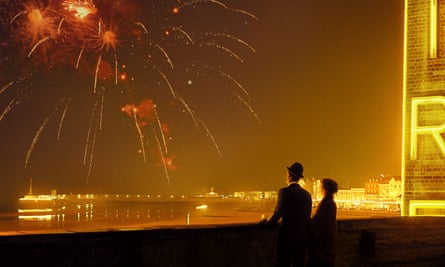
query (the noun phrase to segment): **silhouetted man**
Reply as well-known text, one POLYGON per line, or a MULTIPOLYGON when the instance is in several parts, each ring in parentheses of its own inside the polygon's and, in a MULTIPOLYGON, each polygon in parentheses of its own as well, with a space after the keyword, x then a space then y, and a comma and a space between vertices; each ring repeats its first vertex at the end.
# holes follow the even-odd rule
POLYGON ((279 223, 279 227, 277 237, 277 266, 286 266, 303 267, 305 263, 306 250, 308 246, 309 229, 310 225, 312 205, 311 195, 297 183, 303 176, 303 166, 297 162, 288 167, 288 173, 286 180, 288 186, 280 189, 276 206, 273 215, 265 224, 270 225, 279 223))

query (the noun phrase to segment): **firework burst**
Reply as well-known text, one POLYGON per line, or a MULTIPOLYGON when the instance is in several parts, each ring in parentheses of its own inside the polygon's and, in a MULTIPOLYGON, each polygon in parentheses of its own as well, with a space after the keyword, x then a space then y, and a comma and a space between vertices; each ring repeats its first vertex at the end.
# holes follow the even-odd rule
POLYGON ((97 139, 101 134, 106 98, 113 93, 119 93, 125 101, 119 108, 133 122, 139 141, 139 150, 145 163, 154 158, 164 170, 170 187, 169 172, 178 169, 172 162, 176 157, 169 147, 170 129, 162 118, 172 104, 180 108, 191 119, 197 130, 202 130, 214 146, 219 156, 223 156, 213 135, 189 101, 194 97, 186 88, 192 86, 192 80, 212 80, 225 83, 221 88, 230 90, 235 98, 260 122, 251 105, 251 98, 247 91, 224 67, 242 63, 245 57, 256 51, 248 42, 229 32, 225 26, 210 26, 198 19, 201 15, 208 21, 209 12, 231 15, 246 24, 258 19, 247 11, 235 8, 222 1, 208 0, 157 1, 81 0, 39 0, 13 1, 5 0, 0 3, 1 12, 0 31, 2 38, 0 45, 1 52, 0 67, 3 74, 0 78, 0 96, 5 104, 0 116, 0 123, 4 123, 11 111, 37 94, 48 94, 43 104, 50 110, 40 119, 41 123, 35 132, 25 158, 25 169, 29 166, 33 151, 45 129, 51 123, 58 125, 57 140, 62 139, 65 122, 76 103, 91 103, 88 114, 83 163, 87 169, 87 183, 90 178, 97 139), (157 103, 170 103, 160 108, 157 103), (72 77, 72 84, 67 80, 67 76, 72 77), (147 149, 152 145, 156 149, 147 149))

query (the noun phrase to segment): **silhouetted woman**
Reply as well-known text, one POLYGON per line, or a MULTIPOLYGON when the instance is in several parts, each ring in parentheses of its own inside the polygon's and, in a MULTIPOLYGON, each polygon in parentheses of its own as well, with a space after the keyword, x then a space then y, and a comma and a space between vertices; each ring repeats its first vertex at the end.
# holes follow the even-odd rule
POLYGON ((335 265, 337 243, 338 241, 337 223, 336 219, 337 207, 334 199, 334 195, 338 190, 338 185, 334 180, 325 178, 321 183, 321 191, 323 195, 323 198, 319 204, 315 213, 311 220, 311 239, 309 253, 309 260, 308 267, 323 267, 328 266, 330 267, 335 265))

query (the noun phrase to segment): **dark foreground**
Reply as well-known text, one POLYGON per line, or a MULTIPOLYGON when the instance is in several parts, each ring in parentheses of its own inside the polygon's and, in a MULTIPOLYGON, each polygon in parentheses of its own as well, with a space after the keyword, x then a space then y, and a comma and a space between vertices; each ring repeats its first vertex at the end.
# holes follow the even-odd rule
MULTIPOLYGON (((263 228, 257 224, 207 225, 144 228, 136 230, 105 231, 50 234, 0 236, 2 266, 183 266, 273 266, 275 254, 275 228, 263 228)), ((339 220, 339 243, 337 266, 445 266, 445 218, 431 217, 394 217, 396 218, 354 219, 339 220)))

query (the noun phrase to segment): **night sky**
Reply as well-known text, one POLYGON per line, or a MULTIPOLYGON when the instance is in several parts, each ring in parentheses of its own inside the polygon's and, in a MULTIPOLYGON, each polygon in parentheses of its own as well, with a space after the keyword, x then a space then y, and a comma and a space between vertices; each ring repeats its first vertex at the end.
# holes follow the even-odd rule
POLYGON ((35 193, 47 193, 53 188, 62 193, 127 193, 194 194, 207 192, 212 187, 220 193, 247 190, 276 190, 283 185, 287 166, 298 160, 304 165, 306 178, 332 177, 338 181, 341 187, 362 186, 367 178, 380 174, 400 176, 401 158, 403 31, 403 0, 326 0, 160 1, 119 1, 95 1, 96 13, 90 15, 89 20, 101 18, 104 29, 114 33, 116 37, 98 38, 98 23, 80 27, 67 10, 62 15, 48 9, 62 8, 60 1, 2 1, 0 28, 0 117, 0 191, 1 208, 11 206, 19 196, 27 193, 29 177, 33 179, 35 193), (25 14, 13 19, 20 11, 33 9, 38 2, 44 18, 51 17, 42 28, 29 26, 30 17, 25 14), (30 53, 33 46, 47 36, 52 36, 30 53), (81 46, 85 49, 76 68, 81 46), (59 25, 62 16, 70 17, 59 25), (100 69, 96 69, 100 55, 100 69))

